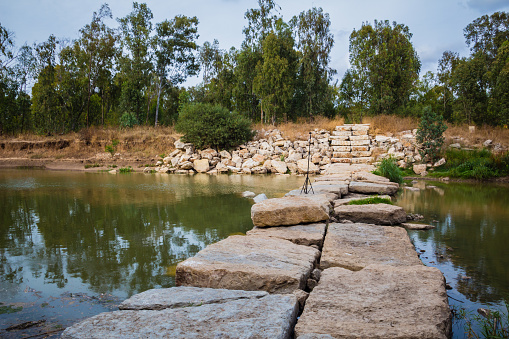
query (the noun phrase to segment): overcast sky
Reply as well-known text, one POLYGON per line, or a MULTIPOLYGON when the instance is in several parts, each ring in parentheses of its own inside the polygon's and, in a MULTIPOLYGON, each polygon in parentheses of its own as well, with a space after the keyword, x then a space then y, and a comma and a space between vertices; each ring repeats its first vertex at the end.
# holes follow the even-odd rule
MULTIPOLYGON (((376 20, 388 20, 407 25, 413 35, 412 41, 422 62, 422 74, 430 70, 436 73, 437 63, 443 52, 447 50, 458 52, 462 56, 468 56, 468 50, 463 35, 463 29, 475 19, 485 14, 490 15, 497 11, 509 11, 509 0, 316 0, 312 1, 296 0, 276 0, 285 21, 289 21, 294 16, 313 7, 322 7, 324 11, 330 15, 331 27, 335 42, 331 57, 331 66, 338 71, 337 79, 341 79, 349 65, 348 58, 349 36, 353 29, 359 29, 364 21, 372 23, 376 20)), ((110 27, 117 27, 116 18, 123 17, 131 11, 133 2, 125 0, 0 0, 0 24, 15 33, 17 46, 45 41, 51 33, 60 38, 77 39, 79 29, 91 21, 93 12, 98 10, 105 1, 110 5, 114 19, 106 21, 110 27)), ((149 0, 145 1, 154 14, 154 24, 173 17, 178 14, 199 17, 199 45, 217 38, 222 49, 228 49, 232 46, 239 48, 243 40, 242 28, 248 25, 244 15, 247 9, 258 7, 257 0, 149 0)), ((196 78, 187 83, 193 85, 200 81, 196 78)))

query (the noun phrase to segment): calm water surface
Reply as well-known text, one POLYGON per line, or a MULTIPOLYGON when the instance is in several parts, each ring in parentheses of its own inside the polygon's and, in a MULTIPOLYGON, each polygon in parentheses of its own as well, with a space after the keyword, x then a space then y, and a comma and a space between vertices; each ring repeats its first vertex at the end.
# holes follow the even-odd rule
MULTIPOLYGON (((273 197, 279 197, 303 184, 304 178, 283 176, 198 175, 194 176, 126 174, 19 171, 0 171, 0 303, 0 331, 11 325, 23 322, 44 319, 50 328, 65 326, 79 319, 116 308, 119 302, 134 294, 153 288, 174 286, 175 267, 177 263, 195 254, 206 246, 236 233, 244 233, 253 227, 250 217, 251 199, 242 198, 241 193, 247 190, 273 197)), ((19 331, 0 333, 17 337, 19 331)))
MULTIPOLYGON (((453 289, 448 291, 449 302, 453 307, 466 309, 473 316, 477 315, 476 311, 479 307, 497 309, 506 313, 505 301, 509 303, 509 186, 498 184, 479 184, 419 182, 420 191, 402 190, 396 204, 404 207, 407 212, 421 214, 426 218, 422 221, 436 226, 435 230, 423 231, 409 231, 410 236, 425 265, 439 268, 453 289)), ((456 320, 453 324, 454 338, 465 338, 464 322, 456 320)))
MULTIPOLYGON (((252 228, 250 213, 252 201, 241 197, 239 193, 248 190, 275 198, 301 186, 305 178, 281 176, 200 175, 192 176, 55 172, 19 170, 0 172, 0 336, 15 337, 57 330, 85 317, 115 309, 125 298, 148 289, 174 286, 175 265, 210 244, 236 233, 243 233, 252 228), (32 320, 46 320, 44 326, 22 331, 5 332, 5 327, 32 320)), ((423 214, 426 222, 436 225, 436 229, 429 231, 409 231, 410 236, 426 265, 439 267, 453 289, 448 292, 450 304, 473 312, 480 307, 502 308, 503 302, 509 300, 509 186, 419 182, 419 192, 403 190, 395 202, 409 212, 423 214)), ((454 338, 464 338, 463 323, 454 322, 454 338)))

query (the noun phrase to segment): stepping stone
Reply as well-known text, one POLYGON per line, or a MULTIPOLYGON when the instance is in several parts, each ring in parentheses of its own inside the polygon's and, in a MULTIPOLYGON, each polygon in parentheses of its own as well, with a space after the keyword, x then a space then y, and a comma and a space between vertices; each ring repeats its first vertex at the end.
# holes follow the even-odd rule
POLYGON ((297 323, 295 330, 296 338, 363 338, 449 338, 451 334, 451 314, 445 287, 445 280, 439 269, 423 266, 396 267, 381 265, 371 265, 357 272, 339 268, 331 268, 323 271, 320 281, 310 294, 302 314, 297 323))
POLYGON ((289 241, 276 238, 256 236, 231 236, 226 239, 208 246, 193 257, 178 264, 176 270, 176 285, 256 291, 264 291, 281 294, 293 292, 297 289, 305 289, 307 280, 311 273, 321 253, 312 247, 297 245, 289 241))
POLYGON ((344 224, 334 223, 329 224, 323 247, 320 263, 320 268, 325 269, 331 267, 340 267, 355 271, 360 270, 372 264, 381 264, 395 266, 401 266, 422 265, 415 249, 411 242, 405 229, 399 227, 381 226, 362 224, 344 224))
POLYGON ((283 239, 290 241, 298 245, 310 246, 315 245, 321 248, 323 244, 325 233, 326 224, 322 223, 320 224, 314 224, 290 226, 279 227, 259 228, 256 227, 246 233, 246 235, 250 236, 254 235, 259 236, 265 236, 283 239))
MULTIPOLYGON (((162 302, 157 303, 157 308, 163 304, 169 307, 161 310, 125 310, 102 313, 67 328, 60 338, 219 338, 276 338, 287 339, 291 338, 298 311, 297 297, 290 295, 271 295, 261 292, 231 291, 209 289, 191 290, 187 288, 179 287, 160 292, 162 302)), ((144 298, 157 299, 158 291, 152 291, 143 295, 131 298, 129 303, 134 307, 146 305, 144 298)))
MULTIPOLYGON (((333 201, 333 203, 335 207, 343 205, 347 205, 352 201, 363 200, 365 199, 374 197, 373 195, 368 195, 362 194, 352 193, 345 196, 341 199, 336 199, 338 200, 333 201)), ((383 199, 387 199, 391 200, 391 197, 388 195, 377 195, 376 197, 378 197, 383 199)))
POLYGON ((399 184, 390 182, 382 183, 363 182, 357 181, 352 181, 349 185, 349 191, 354 193, 371 194, 377 194, 381 195, 385 194, 389 195, 393 195, 397 192, 399 188, 399 184))
POLYGON ((380 204, 354 205, 342 205, 334 208, 334 213, 338 219, 344 219, 359 223, 367 223, 381 225, 397 225, 406 221, 406 213, 402 207, 382 203, 380 204))
POLYGON ((327 220, 329 219, 329 211, 330 203, 329 199, 315 198, 305 196, 288 196, 288 197, 269 199, 263 201, 252 206, 251 211, 251 216, 254 226, 263 227, 293 225, 308 223, 314 223, 327 220))
POLYGON ((411 223, 402 223, 401 226, 402 226, 408 230, 425 230, 434 229, 435 227, 436 226, 427 224, 411 223))

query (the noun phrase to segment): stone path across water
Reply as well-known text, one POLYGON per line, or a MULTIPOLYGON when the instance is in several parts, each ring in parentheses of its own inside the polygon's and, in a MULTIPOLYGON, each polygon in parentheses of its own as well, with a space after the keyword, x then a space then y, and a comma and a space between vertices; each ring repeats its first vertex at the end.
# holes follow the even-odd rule
MULTIPOLYGON (((182 262, 177 266, 176 283, 182 286, 169 289, 151 290, 132 297, 120 305, 121 311, 99 314, 65 330, 62 338, 149 338, 154 337, 187 338, 446 338, 451 336, 451 318, 443 276, 439 270, 423 266, 404 228, 392 226, 379 226, 388 216, 382 213, 376 220, 377 225, 348 222, 330 224, 322 214, 332 218, 340 216, 337 209, 342 207, 339 197, 360 197, 340 191, 344 186, 351 187, 360 182, 366 187, 372 184, 389 186, 392 193, 395 185, 360 169, 347 173, 342 163, 331 167, 331 175, 320 178, 320 186, 330 185, 317 194, 292 197, 266 200, 253 206, 251 218, 264 228, 255 227, 244 236, 231 236, 200 251, 197 255, 182 262), (288 206, 290 201, 298 202, 300 208, 288 206), (331 208, 333 200, 337 210, 331 208)), ((370 205, 363 205, 360 209, 371 209, 370 205)))

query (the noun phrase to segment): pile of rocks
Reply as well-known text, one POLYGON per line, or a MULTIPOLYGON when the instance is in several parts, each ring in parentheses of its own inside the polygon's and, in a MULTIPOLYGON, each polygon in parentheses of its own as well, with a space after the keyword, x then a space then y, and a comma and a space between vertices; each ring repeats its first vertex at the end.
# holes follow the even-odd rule
MULTIPOLYGON (((451 333, 451 316, 443 276, 439 269, 423 266, 405 230, 399 227, 381 226, 391 214, 397 224, 402 221, 400 208, 396 207, 390 213, 384 207, 375 224, 345 220, 341 223, 329 222, 330 218, 344 218, 341 201, 381 193, 394 194, 398 186, 363 170, 363 166, 350 166, 338 163, 330 166, 327 175, 314 182, 312 194, 289 193, 287 197, 265 200, 252 206, 251 215, 255 227, 244 236, 231 236, 207 247, 194 256, 178 264, 176 271, 176 288, 151 290, 132 297, 120 305, 120 311, 100 314, 66 329, 61 338, 137 337, 248 338, 325 338, 340 337, 379 338, 448 338, 451 333)), ((363 209, 373 208, 364 204, 363 209)))
POLYGON ((324 174, 330 165, 336 163, 359 164, 371 164, 389 156, 397 159, 400 166, 404 167, 422 161, 416 142, 416 130, 400 132, 397 136, 369 135, 370 124, 348 124, 336 127, 332 132, 316 129, 310 133, 310 139, 293 141, 283 138, 282 133, 277 129, 260 132, 257 140, 249 142, 230 152, 225 150, 219 152, 213 149, 197 150, 191 143, 184 143, 178 139, 175 143, 175 151, 157 162, 155 168, 147 167, 146 172, 154 170, 161 173, 189 174, 200 173, 216 174, 226 173, 261 174, 269 173, 284 174, 303 174, 308 172, 308 155, 309 153, 309 174, 324 174))

